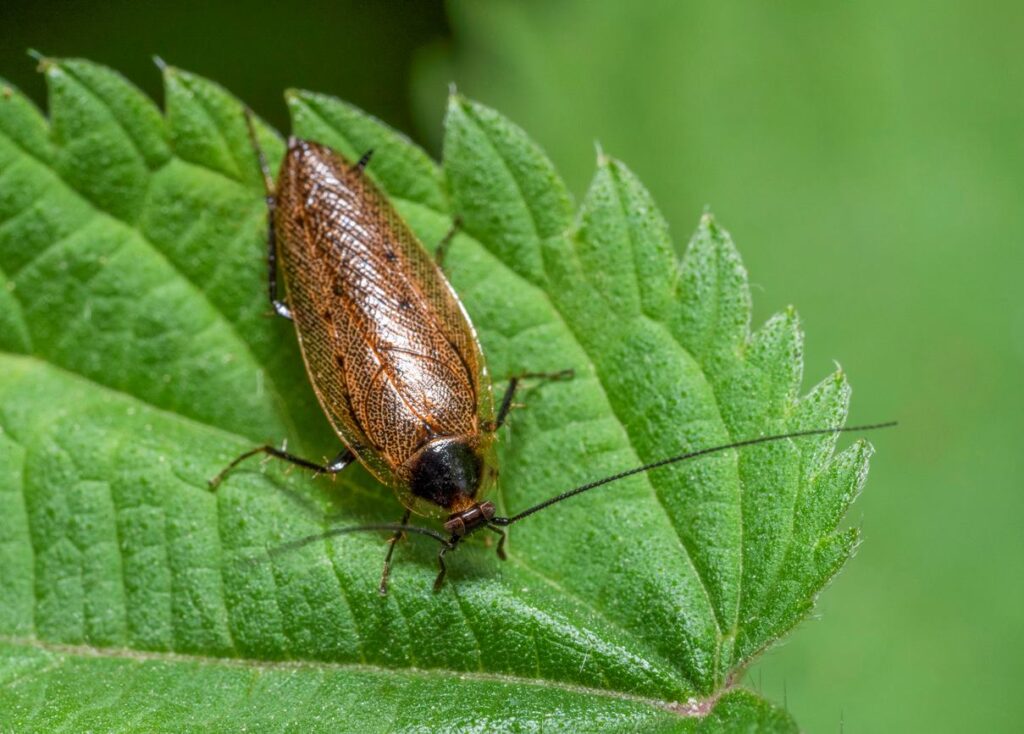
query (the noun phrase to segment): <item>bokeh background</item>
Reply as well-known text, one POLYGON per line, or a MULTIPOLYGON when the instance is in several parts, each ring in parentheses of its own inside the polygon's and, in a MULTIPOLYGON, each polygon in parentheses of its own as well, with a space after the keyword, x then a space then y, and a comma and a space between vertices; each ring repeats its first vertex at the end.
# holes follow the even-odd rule
POLYGON ((594 169, 594 142, 629 164, 652 190, 678 238, 687 238, 707 205, 733 233, 751 273, 758 321, 791 303, 799 307, 807 333, 807 387, 842 363, 855 387, 852 422, 900 418, 899 430, 877 435, 871 480, 849 519, 863 528, 865 542, 856 558, 822 597, 817 615, 749 670, 747 683, 788 706, 807 732, 1016 731, 1024 714, 1020 685, 1024 647, 1024 505, 1021 368, 1024 364, 1024 302, 1018 294, 1024 256, 1024 4, 1008 2, 970 3, 941 0, 862 0, 856 3, 772 2, 768 0, 616 1, 316 2, 302 4, 181 1, 170 3, 5 0, 0 5, 0 73, 42 102, 44 88, 24 50, 33 46, 51 55, 87 57, 119 69, 159 100, 161 93, 152 55, 220 81, 280 127, 287 127, 281 90, 292 85, 340 95, 405 131, 436 153, 448 82, 517 120, 544 146, 579 195, 594 169))

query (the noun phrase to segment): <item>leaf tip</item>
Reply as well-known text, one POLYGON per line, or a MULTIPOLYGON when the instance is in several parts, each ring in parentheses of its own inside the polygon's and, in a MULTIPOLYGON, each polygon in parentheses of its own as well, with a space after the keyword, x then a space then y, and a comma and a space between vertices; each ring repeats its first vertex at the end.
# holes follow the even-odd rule
POLYGON ((704 206, 698 226, 698 234, 702 234, 713 240, 723 240, 728 238, 728 233, 722 228, 709 205, 704 206))
POLYGON ((47 73, 56 67, 57 61, 34 48, 30 48, 26 50, 28 56, 37 61, 37 71, 41 73, 47 73))
POLYGON ((738 258, 738 254, 732 241, 730 233, 721 225, 712 211, 709 205, 705 205, 694 238, 704 238, 711 241, 715 246, 724 248, 738 258))
POLYGON ((453 82, 449 88, 449 93, 447 103, 446 115, 450 116, 454 114, 465 114, 465 108, 470 104, 469 100, 456 89, 453 82))
POLYGON ((292 124, 294 129, 296 116, 310 112, 316 106, 317 102, 323 98, 323 96, 311 91, 294 87, 285 88, 283 95, 286 106, 292 118, 292 124))
POLYGON ((875 451, 874 446, 867 438, 859 438, 854 442, 852 447, 856 454, 857 460, 860 464, 864 464, 866 462, 873 456, 875 451))
POLYGON ((283 95, 287 107, 291 110, 293 110, 303 103, 303 91, 293 87, 285 88, 283 95))

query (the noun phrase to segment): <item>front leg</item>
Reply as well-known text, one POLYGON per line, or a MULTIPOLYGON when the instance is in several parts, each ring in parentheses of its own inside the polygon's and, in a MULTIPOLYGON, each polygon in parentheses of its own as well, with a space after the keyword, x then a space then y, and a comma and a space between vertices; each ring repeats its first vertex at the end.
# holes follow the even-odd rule
MULTIPOLYGON (((389 546, 384 563, 379 589, 379 593, 383 596, 387 595, 388 582, 391 566, 391 560, 397 543, 401 540, 404 535, 403 530, 396 530, 392 537, 388 540, 389 546)), ((411 515, 411 510, 406 509, 399 523, 402 526, 406 526, 411 515)))
POLYGON ((507 555, 505 550, 505 546, 507 535, 505 531, 494 525, 487 525, 486 527, 500 536, 499 539, 496 550, 499 559, 503 561, 507 560, 507 555))
POLYGON ((433 585, 433 591, 436 593, 440 591, 443 585, 447 572, 447 567, 444 558, 447 552, 455 549, 461 538, 453 535, 448 542, 448 544, 443 546, 439 551, 437 559, 439 571, 433 585))

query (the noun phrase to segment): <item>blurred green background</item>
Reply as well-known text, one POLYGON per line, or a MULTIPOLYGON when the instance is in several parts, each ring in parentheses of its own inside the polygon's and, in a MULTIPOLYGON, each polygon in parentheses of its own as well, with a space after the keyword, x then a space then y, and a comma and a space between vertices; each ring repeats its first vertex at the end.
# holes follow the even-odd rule
POLYGON ((983 3, 866 0, 858 3, 512 1, 311 3, 300 10, 253 2, 148 4, 75 0, 53 4, 7 0, 0 6, 0 67, 4 75, 40 100, 43 88, 23 50, 32 45, 49 54, 85 56, 120 69, 159 100, 159 80, 151 54, 220 81, 279 126, 286 126, 281 89, 298 85, 344 97, 411 134, 436 152, 448 81, 518 121, 544 146, 579 195, 594 169, 594 140, 633 168, 654 193, 678 238, 688 238, 706 204, 733 233, 751 273, 758 322, 790 303, 799 307, 807 333, 805 384, 809 387, 840 361, 855 387, 852 422, 900 418, 899 430, 877 435, 871 481, 850 519, 865 531, 861 552, 822 597, 817 616, 752 668, 746 682, 789 708, 807 732, 1016 731, 1024 711, 1019 685, 1024 647, 1024 553, 1021 431, 1023 402, 1018 378, 1024 359, 1024 304, 1018 296, 1024 219, 1024 5, 1009 2, 983 3))

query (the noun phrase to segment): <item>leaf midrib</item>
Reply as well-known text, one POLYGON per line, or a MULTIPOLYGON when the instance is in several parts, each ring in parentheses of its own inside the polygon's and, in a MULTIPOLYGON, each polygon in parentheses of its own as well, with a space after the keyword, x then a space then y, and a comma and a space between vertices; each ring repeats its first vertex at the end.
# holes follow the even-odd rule
MULTIPOLYGON (((349 671, 386 676, 403 675, 431 678, 442 676, 461 681, 495 682, 522 687, 533 687, 604 698, 640 703, 674 713, 683 718, 692 718, 701 716, 688 710, 700 708, 703 703, 716 700, 731 688, 717 689, 714 694, 706 699, 689 698, 686 703, 652 698, 617 690, 588 687, 545 678, 533 678, 480 671, 464 671, 445 668, 394 668, 364 663, 350 663, 304 660, 281 660, 273 661, 245 658, 209 656, 187 653, 136 650, 129 648, 51 643, 32 638, 0 636, 0 644, 35 650, 45 653, 70 658, 93 658, 131 661, 140 663, 189 664, 239 669, 257 672, 270 671, 349 671)), ((33 670, 3 684, 9 688, 11 683, 62 666, 62 660, 40 670, 33 670)))

